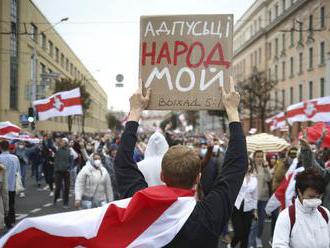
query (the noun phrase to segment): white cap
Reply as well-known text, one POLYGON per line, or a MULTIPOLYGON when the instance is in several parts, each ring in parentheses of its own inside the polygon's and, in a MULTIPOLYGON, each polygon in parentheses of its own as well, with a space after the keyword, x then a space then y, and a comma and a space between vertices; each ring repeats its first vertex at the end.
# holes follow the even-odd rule
POLYGON ((63 139, 62 137, 62 141, 66 142, 64 143, 69 143, 69 142, 68 138, 64 137, 63 139))

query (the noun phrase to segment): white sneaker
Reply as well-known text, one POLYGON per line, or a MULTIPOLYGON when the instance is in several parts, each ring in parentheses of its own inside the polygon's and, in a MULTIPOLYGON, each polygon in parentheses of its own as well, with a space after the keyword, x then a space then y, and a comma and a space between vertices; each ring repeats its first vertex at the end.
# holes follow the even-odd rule
POLYGON ((259 248, 263 248, 262 241, 260 238, 256 238, 256 247, 259 248))
POLYGON ((47 185, 42 189, 44 190, 48 190, 49 188, 49 186, 47 185))
POLYGON ((52 190, 49 195, 51 197, 55 196, 54 195, 54 192, 52 190))
POLYGON ((24 192, 20 192, 19 196, 20 198, 24 198, 25 197, 25 193, 24 192))

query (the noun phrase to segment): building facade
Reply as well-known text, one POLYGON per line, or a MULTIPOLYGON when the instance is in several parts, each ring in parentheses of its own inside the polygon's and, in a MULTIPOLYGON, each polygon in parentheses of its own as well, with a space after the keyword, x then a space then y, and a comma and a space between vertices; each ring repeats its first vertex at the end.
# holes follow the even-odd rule
MULTIPOLYGON (((232 73, 236 81, 243 81, 250 76, 254 68, 267 74, 267 78, 278 81, 276 89, 271 93, 273 101, 280 102, 284 110, 289 105, 305 100, 330 95, 330 1, 326 0, 256 0, 253 4, 237 22, 234 27, 234 52, 232 73)), ((253 126, 260 130, 260 121, 256 119, 253 126)))
MULTIPOLYGON (((32 99, 40 99, 52 95, 54 92, 55 77, 62 78, 67 78, 81 81, 86 87, 91 96, 92 103, 85 117, 85 132, 95 132, 107 130, 106 116, 107 110, 107 95, 80 60, 64 40, 55 30, 52 25, 31 0, 0 0, 0 103, 0 120, 4 122, 8 120, 20 126, 19 118, 21 114, 27 114, 28 109, 31 105, 32 99)), ((36 126, 37 130, 54 131, 67 131, 67 117, 57 117, 44 121, 37 121, 36 126)), ((81 116, 75 116, 73 121, 72 132, 79 132, 82 130, 81 123, 81 116)))

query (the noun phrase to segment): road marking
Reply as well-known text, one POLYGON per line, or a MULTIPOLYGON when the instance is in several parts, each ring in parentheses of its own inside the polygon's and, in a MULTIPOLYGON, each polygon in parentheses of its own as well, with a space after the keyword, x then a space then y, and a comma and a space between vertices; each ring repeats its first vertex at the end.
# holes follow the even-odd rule
POLYGON ((49 207, 53 205, 52 203, 46 203, 48 204, 44 204, 43 207, 49 207))
POLYGON ((42 210, 41 208, 37 208, 32 210, 31 209, 30 213, 34 213, 38 212, 42 210))
POLYGON ((28 216, 28 214, 16 214, 16 220, 20 220, 28 216))

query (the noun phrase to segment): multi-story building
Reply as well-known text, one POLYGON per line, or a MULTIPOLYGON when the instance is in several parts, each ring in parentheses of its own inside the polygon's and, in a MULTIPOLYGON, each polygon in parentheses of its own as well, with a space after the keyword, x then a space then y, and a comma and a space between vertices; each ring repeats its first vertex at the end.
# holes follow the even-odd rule
MULTIPOLYGON (((19 125, 19 119, 20 115, 26 113, 33 99, 39 99, 54 94, 54 79, 50 79, 46 80, 47 76, 54 76, 58 75, 58 78, 66 78, 79 80, 85 85, 88 92, 90 93, 92 102, 85 119, 85 131, 90 132, 106 130, 107 95, 97 82, 64 40, 53 27, 53 26, 31 0, 0 0, 0 103, 0 120, 4 122, 8 120, 19 125)), ((37 130, 56 131, 67 131, 67 124, 66 117, 57 117, 44 121, 40 121, 36 123, 37 130)), ((72 131, 76 132, 81 130, 81 117, 75 116, 73 122, 72 131)))
MULTIPOLYGON (((234 51, 232 73, 236 81, 243 81, 249 77, 255 67, 260 71, 265 73, 269 79, 278 81, 277 87, 272 94, 272 98, 277 102, 281 102, 284 109, 289 105, 305 100, 330 95, 330 5, 330 1, 326 0, 256 0, 237 22, 234 27, 234 51)), ((260 130, 260 120, 255 120, 254 127, 260 130)))

